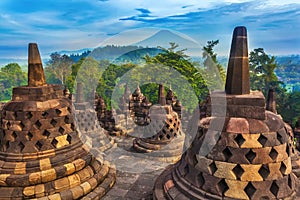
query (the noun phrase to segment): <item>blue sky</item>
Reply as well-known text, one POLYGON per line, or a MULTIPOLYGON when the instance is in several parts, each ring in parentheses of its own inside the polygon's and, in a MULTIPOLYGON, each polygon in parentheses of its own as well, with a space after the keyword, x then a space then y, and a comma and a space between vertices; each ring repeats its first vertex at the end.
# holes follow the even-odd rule
MULTIPOLYGON (((62 50, 74 50, 88 47, 94 48, 109 38, 125 31, 135 30, 141 28, 153 28, 160 29, 165 28, 185 34, 203 45, 209 40, 219 39, 220 43, 215 50, 221 55, 229 55, 232 32, 235 26, 242 25, 247 26, 249 38, 249 49, 263 47, 267 53, 276 55, 289 54, 300 54, 300 0, 268 0, 264 1, 252 0, 191 0, 187 1, 171 0, 155 1, 149 0, 54 0, 0 0, 0 58, 7 57, 25 57, 27 53, 27 42, 38 42, 42 54, 62 50)), ((129 42, 130 38, 138 38, 138 36, 127 34, 129 42)), ((143 34, 145 36, 151 32, 143 34)))

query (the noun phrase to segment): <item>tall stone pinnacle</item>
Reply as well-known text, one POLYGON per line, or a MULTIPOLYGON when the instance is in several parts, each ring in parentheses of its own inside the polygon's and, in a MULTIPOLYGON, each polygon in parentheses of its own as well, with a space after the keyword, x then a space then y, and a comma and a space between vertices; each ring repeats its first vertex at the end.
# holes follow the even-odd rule
POLYGON ((83 103, 84 102, 83 87, 82 83, 80 82, 77 83, 76 99, 76 103, 83 103))
POLYGON ((37 44, 35 43, 29 43, 28 56, 28 86, 31 87, 36 87, 46 85, 45 77, 41 59, 37 44))
POLYGON ((275 93, 274 89, 270 88, 272 89, 269 89, 268 97, 266 106, 266 110, 268 110, 276 114, 277 114, 276 106, 275 93))
POLYGON ((225 90, 227 94, 233 94, 237 95, 248 94, 250 93, 250 85, 249 64, 248 55, 247 36, 247 32, 246 27, 240 26, 234 29, 232 41, 229 61, 227 71, 227 75, 226 79, 225 90))
POLYGON ((164 93, 164 86, 160 84, 159 86, 158 99, 158 104, 162 105, 162 106, 166 105, 166 101, 164 93))

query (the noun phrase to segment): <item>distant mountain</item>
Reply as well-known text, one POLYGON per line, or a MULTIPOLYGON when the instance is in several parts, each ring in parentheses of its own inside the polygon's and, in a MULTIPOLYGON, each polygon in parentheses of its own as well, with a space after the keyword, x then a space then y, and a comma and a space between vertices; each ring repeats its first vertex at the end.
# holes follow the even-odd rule
POLYGON ((94 49, 92 48, 82 48, 84 49, 74 50, 63 50, 56 52, 62 55, 72 55, 81 54, 88 51, 92 51, 94 49))
POLYGON ((174 42, 179 45, 180 50, 181 49, 188 48, 186 49, 193 48, 199 48, 199 45, 195 42, 191 40, 181 36, 178 34, 174 32, 167 30, 161 30, 146 39, 141 41, 137 43, 134 44, 138 46, 149 47, 155 47, 160 46, 166 48, 170 47, 170 42, 174 42))
POLYGON ((95 48, 89 55, 97 60, 107 60, 112 61, 129 52, 139 49, 143 49, 143 47, 135 46, 123 46, 107 45, 109 46, 95 48))
POLYGON ((144 48, 140 49, 134 50, 124 54, 121 56, 115 59, 114 63, 129 63, 127 62, 136 63, 140 63, 144 61, 143 57, 147 55, 148 55, 151 57, 155 56, 160 53, 162 52, 162 50, 157 48, 144 48))

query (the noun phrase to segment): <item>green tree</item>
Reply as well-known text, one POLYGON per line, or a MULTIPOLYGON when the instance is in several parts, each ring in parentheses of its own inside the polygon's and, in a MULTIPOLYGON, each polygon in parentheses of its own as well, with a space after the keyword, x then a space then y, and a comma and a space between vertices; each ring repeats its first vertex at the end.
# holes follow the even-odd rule
MULTIPOLYGON (((103 61, 105 62, 101 64, 100 63, 101 69, 105 69, 105 70, 99 80, 98 85, 96 90, 98 95, 104 98, 106 104, 109 110, 112 103, 115 107, 119 106, 117 102, 112 102, 111 100, 112 94, 114 90, 116 85, 118 82, 120 77, 121 77, 127 72, 137 66, 137 65, 131 63, 127 63, 122 65, 110 64, 109 64, 107 68, 106 66, 108 63, 107 61, 103 61)), ((120 92, 119 96, 123 95, 120 92)))
POLYGON ((12 89, 15 87, 23 85, 27 85, 27 73, 22 71, 21 67, 16 63, 10 63, 3 67, 0 71, 0 89, 1 87, 0 94, 0 99, 3 100, 7 100, 11 99, 12 95, 12 89))
POLYGON ((278 112, 280 113, 285 121, 294 126, 297 120, 299 116, 300 118, 300 92, 292 92, 290 93, 284 93, 286 94, 282 97, 285 99, 281 99, 280 103, 277 103, 280 105, 279 108, 278 112))
POLYGON ((278 78, 275 73, 275 70, 277 66, 274 56, 270 56, 266 54, 263 48, 257 48, 250 52, 249 61, 250 74, 251 88, 255 90, 259 90, 263 92, 265 96, 267 96, 269 89, 272 88, 276 89, 280 89, 282 82, 278 80, 278 78))
POLYGON ((214 47, 219 43, 219 40, 211 40, 213 41, 208 41, 206 46, 204 46, 202 50, 203 50, 202 57, 206 60, 204 60, 203 64, 205 68, 206 72, 205 74, 207 83, 211 89, 223 89, 226 77, 226 73, 223 66, 217 61, 217 55, 214 51, 214 47))
POLYGON ((46 72, 46 78, 48 83, 56 83, 59 81, 63 86, 64 84, 65 86, 67 77, 71 74, 71 67, 74 62, 73 61, 70 57, 64 54, 65 55, 60 55, 59 53, 55 52, 50 55, 50 59, 45 70, 46 72))
MULTIPOLYGON (((193 65, 189 58, 185 53, 185 49, 176 51, 178 47, 175 43, 170 43, 171 47, 167 49, 162 48, 162 52, 153 57, 147 56, 145 57, 146 63, 154 65, 159 64, 159 67, 163 66, 167 66, 172 68, 181 74, 183 78, 189 82, 189 84, 198 98, 198 102, 189 102, 190 96, 182 94, 177 94, 179 99, 183 102, 187 102, 188 108, 186 109, 191 109, 195 108, 195 104, 198 104, 199 101, 205 100, 208 93, 208 91, 206 83, 202 76, 201 72, 193 65)), ((169 76, 167 72, 164 74, 160 74, 157 76, 161 76, 162 80, 165 77, 169 76)), ((176 85, 171 87, 181 87, 179 78, 176 85)), ((181 90, 188 89, 186 88, 180 88, 181 90)), ((171 78, 176 79, 176 76, 171 78)))
POLYGON ((300 93, 296 92, 288 93, 284 86, 284 83, 279 80, 275 72, 277 65, 275 61, 275 57, 270 55, 266 54, 263 48, 257 48, 250 52, 249 61, 250 72, 251 90, 259 90, 263 92, 267 99, 268 92, 270 88, 275 89, 277 108, 278 113, 281 114, 284 120, 285 121, 291 124, 293 124, 297 118, 300 114, 300 105, 299 101, 300 97, 300 93))

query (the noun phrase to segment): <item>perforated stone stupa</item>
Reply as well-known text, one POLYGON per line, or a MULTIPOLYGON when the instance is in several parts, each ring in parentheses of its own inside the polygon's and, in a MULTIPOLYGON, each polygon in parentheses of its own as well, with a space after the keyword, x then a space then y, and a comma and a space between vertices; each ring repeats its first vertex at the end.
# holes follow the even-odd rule
POLYGON ((163 84, 159 86, 158 104, 151 107, 152 112, 150 113, 151 121, 147 128, 143 129, 152 135, 148 137, 144 137, 136 138, 133 142, 133 148, 136 152, 145 153, 151 153, 152 156, 160 157, 164 158, 168 161, 168 157, 174 157, 173 161, 178 159, 181 155, 183 146, 184 139, 184 135, 181 131, 181 122, 179 118, 177 113, 173 111, 171 105, 166 105, 166 99, 164 93, 164 89, 163 84), (162 127, 153 127, 159 125, 162 127))
POLYGON ((80 141, 74 122, 72 103, 69 98, 65 97, 62 89, 60 85, 46 85, 44 73, 37 45, 33 43, 29 44, 28 67, 28 86, 14 88, 12 100, 4 106, 1 114, 0 143, 0 199, 78 199, 84 197, 88 199, 100 199, 112 187, 115 181, 116 171, 108 162, 99 157, 97 159, 86 150, 89 148, 80 141))
POLYGON ((129 109, 130 115, 134 122, 135 123, 140 126, 144 126, 148 125, 150 121, 149 116, 149 109, 152 104, 149 101, 142 93, 139 86, 137 86, 137 87, 133 93, 129 96, 129 109))
MULTIPOLYGON (((98 121, 97 116, 95 109, 93 109, 93 105, 90 104, 90 102, 84 102, 82 97, 82 102, 74 102, 77 124, 79 129, 81 133, 81 137, 87 140, 89 140, 90 144, 93 149, 95 148, 100 151, 102 152, 112 147, 114 143, 114 141, 108 134, 106 130, 101 127, 98 121)), ((77 83, 77 96, 82 96, 83 98, 83 93, 81 83, 77 83)))
POLYGON ((178 200, 193 199, 289 199, 296 198, 296 178, 292 172, 291 159, 291 148, 287 129, 281 117, 272 112, 265 110, 265 99, 262 93, 257 91, 250 91, 247 40, 246 27, 238 27, 234 30, 227 74, 225 92, 213 92, 208 103, 206 117, 201 119, 197 135, 189 148, 182 157, 180 161, 165 170, 156 181, 153 195, 154 199, 174 199, 178 200))

